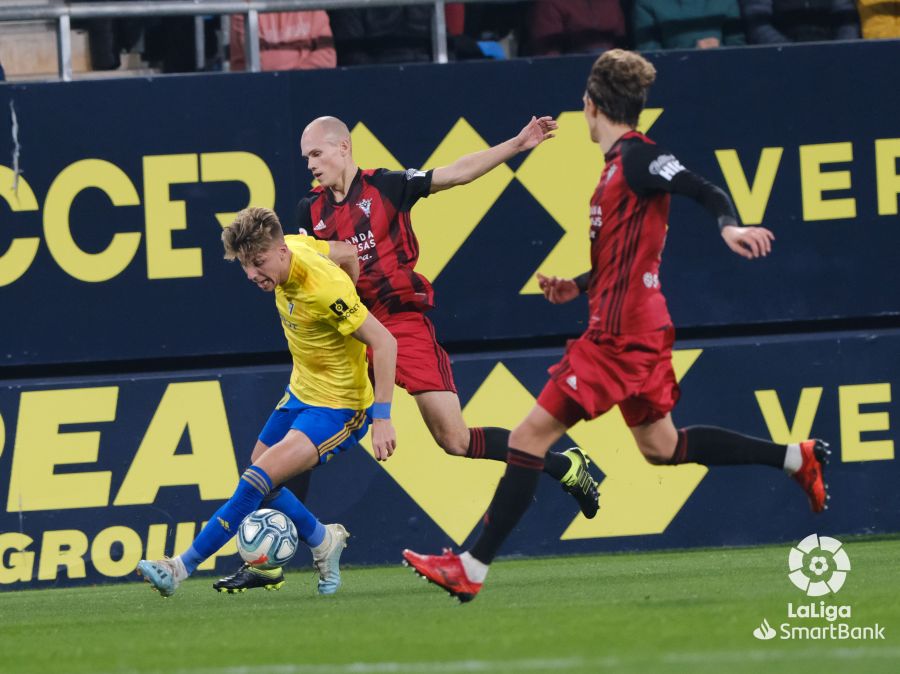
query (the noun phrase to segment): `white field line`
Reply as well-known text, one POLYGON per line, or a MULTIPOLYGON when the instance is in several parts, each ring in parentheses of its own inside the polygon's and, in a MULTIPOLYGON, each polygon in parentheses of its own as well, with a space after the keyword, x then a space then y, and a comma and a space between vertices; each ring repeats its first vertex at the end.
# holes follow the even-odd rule
MULTIPOLYGON (((167 670, 165 674, 438 674, 475 673, 501 671, 542 671, 563 672, 589 668, 595 670, 614 670, 628 665, 639 666, 758 662, 807 662, 811 658, 826 658, 830 661, 854 661, 868 659, 900 659, 900 647, 863 646, 858 648, 849 647, 781 650, 762 648, 738 651, 695 651, 675 652, 658 656, 575 658, 542 658, 492 661, 488 660, 473 660, 418 662, 362 662, 342 664, 265 664, 244 666, 185 668, 167 670)), ((140 670, 128 669, 116 674, 137 674, 140 670)))

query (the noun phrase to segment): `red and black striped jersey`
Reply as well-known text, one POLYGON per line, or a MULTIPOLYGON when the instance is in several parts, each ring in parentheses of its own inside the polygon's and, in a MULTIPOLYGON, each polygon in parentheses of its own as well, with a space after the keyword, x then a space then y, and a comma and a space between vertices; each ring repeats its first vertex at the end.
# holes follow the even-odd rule
POLYGON ((430 194, 432 173, 411 169, 404 171, 390 171, 386 169, 358 170, 344 199, 337 203, 329 191, 319 185, 301 200, 297 206, 296 224, 299 229, 319 239, 345 241, 356 246, 360 265, 360 275, 357 287, 361 299, 376 317, 401 311, 425 311, 433 307, 434 298, 431 283, 414 269, 419 256, 419 245, 411 224, 410 211, 416 201, 430 194))
POLYGON ((606 153, 606 164, 590 202, 591 271, 588 286, 590 316, 588 330, 617 334, 633 334, 652 331, 669 326, 672 322, 661 288, 659 269, 667 232, 671 193, 689 196, 718 218, 720 227, 737 222, 733 204, 724 191, 684 168, 675 156, 662 150, 643 134, 633 131, 623 135, 606 153))

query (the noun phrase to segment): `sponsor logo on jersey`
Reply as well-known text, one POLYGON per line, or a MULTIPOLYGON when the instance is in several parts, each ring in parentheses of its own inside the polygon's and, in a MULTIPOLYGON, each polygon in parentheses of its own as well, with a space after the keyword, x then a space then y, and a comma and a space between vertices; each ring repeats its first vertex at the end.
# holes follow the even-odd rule
POLYGON ((357 312, 359 308, 359 302, 351 308, 343 299, 339 298, 328 307, 338 316, 339 320, 344 320, 349 316, 357 312))
MULTIPOLYGON (((345 238, 345 242, 357 246, 357 253, 364 253, 375 248, 376 242, 373 232, 369 230, 363 233, 355 234, 351 237, 345 238)), ((361 255, 359 259, 364 259, 361 255)))
POLYGON ((317 225, 313 228, 315 232, 316 231, 320 231, 323 230, 327 227, 326 226, 323 220, 320 219, 317 225))
POLYGON ((658 175, 670 182, 674 176, 685 169, 677 159, 672 155, 661 155, 650 164, 649 171, 652 175, 658 175))
POLYGON ((369 199, 363 199, 359 201, 356 205, 362 210, 367 218, 370 217, 371 207, 372 203, 372 199, 368 198, 369 199))
POLYGON ((591 205, 590 210, 590 238, 595 239, 599 230, 602 226, 602 207, 598 204, 596 205, 591 205))
POLYGON ((660 284, 658 274, 647 272, 642 275, 643 284, 648 288, 659 288, 660 284))

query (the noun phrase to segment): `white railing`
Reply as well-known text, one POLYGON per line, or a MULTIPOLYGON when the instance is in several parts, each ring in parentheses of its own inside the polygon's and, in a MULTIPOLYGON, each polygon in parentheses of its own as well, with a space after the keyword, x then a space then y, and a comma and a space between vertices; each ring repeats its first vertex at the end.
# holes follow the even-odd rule
MULTIPOLYGON (((143 0, 130 2, 91 2, 71 4, 66 3, 45 5, 0 7, 0 22, 31 20, 51 20, 57 23, 59 78, 64 81, 72 80, 71 35, 71 19, 177 16, 196 16, 198 63, 202 57, 202 16, 243 14, 246 19, 245 55, 250 71, 260 71, 259 35, 258 17, 260 13, 322 9, 340 9, 430 4, 434 6, 432 29, 433 58, 436 63, 447 63, 448 57, 445 12, 445 0, 154 0, 143 0)), ((473 2, 477 0, 453 0, 457 2, 473 2)))

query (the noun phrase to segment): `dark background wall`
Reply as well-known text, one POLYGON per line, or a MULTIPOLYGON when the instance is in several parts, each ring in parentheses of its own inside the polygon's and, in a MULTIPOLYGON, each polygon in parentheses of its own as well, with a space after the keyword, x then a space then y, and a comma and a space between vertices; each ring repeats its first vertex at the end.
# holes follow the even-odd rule
MULTIPOLYGON (((16 118, 19 137, 0 132, 0 571, 0 588, 88 581, 125 575, 143 554, 180 551, 198 524, 229 494, 257 433, 285 384, 289 366, 272 303, 221 258, 220 225, 247 204, 274 206, 287 224, 310 179, 298 150, 299 131, 315 116, 334 113, 349 124, 360 164, 427 168, 513 136, 532 114, 554 114, 562 124, 558 137, 472 185, 425 199, 412 214, 423 249, 420 269, 434 279, 439 303, 431 316, 451 353, 468 422, 513 426, 530 407, 565 340, 584 329, 585 305, 550 306, 530 286, 536 270, 574 275, 587 268, 587 200, 600 172, 603 157, 587 138, 579 106, 590 57, 547 60, 249 75, 169 77, 150 80, 0 86, 0 120, 16 118)), ((776 471, 649 467, 642 462, 617 412, 573 430, 567 441, 585 445, 604 474, 600 516, 589 524, 549 482, 508 548, 525 554, 748 543, 792 539, 819 529, 834 533, 897 532, 894 386, 900 369, 900 303, 894 267, 900 236, 897 217, 900 89, 889 43, 860 43, 651 55, 660 72, 642 127, 690 168, 729 188, 745 221, 769 226, 778 237, 772 257, 748 263, 726 250, 710 217, 692 203, 674 201, 661 280, 681 337, 676 358, 685 395, 675 414, 678 424, 713 423, 785 441, 816 435, 831 439, 836 450, 829 474, 835 506, 821 518, 810 515, 800 490, 776 471)), ((432 444, 405 393, 395 403, 402 451, 383 469, 361 450, 316 472, 310 502, 325 520, 343 520, 357 537, 346 558, 356 564, 394 561, 402 547, 461 544, 474 532, 501 467, 448 459, 432 444)))

